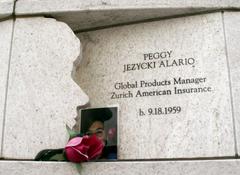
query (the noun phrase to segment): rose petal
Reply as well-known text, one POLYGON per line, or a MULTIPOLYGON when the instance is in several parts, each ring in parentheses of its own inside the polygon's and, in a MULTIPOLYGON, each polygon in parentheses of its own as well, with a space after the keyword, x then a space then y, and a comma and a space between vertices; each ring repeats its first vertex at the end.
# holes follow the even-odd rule
POLYGON ((88 153, 90 157, 89 156, 89 160, 92 159, 94 159, 101 155, 104 147, 104 145, 102 144, 100 145, 96 148, 90 153, 88 153))
POLYGON ((81 145, 79 145, 75 147, 73 147, 82 153, 85 154, 87 154, 88 151, 90 147, 89 146, 80 144, 81 145))
POLYGON ((83 156, 87 159, 88 159, 88 155, 85 154, 73 147, 71 148, 73 149, 78 153, 83 156))
POLYGON ((99 144, 103 142, 94 134, 93 136, 92 134, 91 138, 90 136, 87 143, 89 146, 99 144))
POLYGON ((87 161, 88 159, 87 157, 83 155, 78 153, 74 148, 70 147, 66 148, 65 150, 67 158, 69 161, 78 163, 79 162, 87 161))
POLYGON ((84 139, 81 137, 76 137, 72 139, 67 143, 66 147, 70 147, 79 145, 82 141, 84 139))
POLYGON ((104 147, 104 145, 102 141, 95 135, 94 135, 90 137, 88 141, 89 141, 88 143, 90 147, 88 151, 88 153, 89 159, 93 159, 101 155, 102 151, 104 147))
POLYGON ((89 136, 85 135, 87 136, 79 137, 75 137, 70 140, 67 144, 66 147, 73 146, 77 146, 78 145, 85 140, 89 138, 89 136))
POLYGON ((84 144, 85 141, 85 144, 87 139, 88 141, 89 136, 85 136, 83 137, 76 137, 70 140, 67 144, 65 148, 65 152, 68 160, 72 162, 81 162, 86 161, 88 160, 88 156, 87 153, 89 149, 89 146, 84 144))
POLYGON ((89 136, 77 137, 74 138, 69 141, 65 148, 66 155, 68 160, 72 162, 81 162, 89 160, 94 159, 101 155, 104 145, 102 141, 95 135, 94 135, 90 137, 89 136))

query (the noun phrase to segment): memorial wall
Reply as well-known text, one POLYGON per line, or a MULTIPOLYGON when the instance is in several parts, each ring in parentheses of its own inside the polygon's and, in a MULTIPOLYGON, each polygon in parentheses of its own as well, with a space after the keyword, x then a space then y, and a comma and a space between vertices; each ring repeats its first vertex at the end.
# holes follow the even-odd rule
POLYGON ((55 174, 59 175, 92 174, 100 175, 107 174, 156 174, 173 175, 177 174, 198 175, 204 174, 237 175, 240 170, 239 152, 240 148, 240 132, 239 101, 240 80, 239 73, 240 61, 238 45, 240 38, 240 4, 239 0, 223 1, 218 0, 208 1, 185 1, 181 3, 175 0, 169 1, 136 1, 132 2, 122 1, 68 1, 62 0, 57 3, 53 1, 11 0, 2 0, 0 4, 0 56, 1 60, 0 103, 1 114, 0 119, 0 174, 19 175, 38 175, 55 174), (117 143, 117 156, 110 160, 100 159, 82 163, 80 173, 74 163, 55 161, 33 161, 40 150, 64 148, 68 141, 67 125, 77 131, 92 134, 87 126, 89 113, 94 112, 99 111, 93 114, 97 117, 104 115, 101 121, 105 128, 100 128, 107 136, 106 144, 111 146, 117 143), (101 112, 106 109, 112 109, 109 116, 101 112))
POLYGON ((223 23, 223 13, 213 13, 152 22, 142 23, 82 33, 78 34, 82 45, 82 59, 77 72, 79 84, 89 97, 91 106, 119 105, 120 114, 119 121, 119 137, 120 159, 151 159, 162 158, 207 157, 235 156, 234 135, 229 74, 223 23))

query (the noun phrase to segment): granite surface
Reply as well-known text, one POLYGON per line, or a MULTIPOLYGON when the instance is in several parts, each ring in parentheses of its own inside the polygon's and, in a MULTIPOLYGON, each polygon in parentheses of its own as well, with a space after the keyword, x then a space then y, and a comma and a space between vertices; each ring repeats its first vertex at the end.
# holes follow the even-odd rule
POLYGON ((240 13, 238 12, 227 12, 223 14, 224 20, 224 22, 226 38, 227 50, 228 57, 229 63, 229 71, 231 79, 231 83, 230 84, 232 88, 232 94, 233 114, 234 114, 233 119, 235 122, 236 136, 236 140, 237 146, 236 148, 239 156, 240 153, 240 107, 239 109, 240 101, 240 94, 239 96, 240 90, 240 68, 239 70, 240 62, 240 51, 238 45, 239 45, 240 37, 240 31, 239 27, 235 27, 240 25, 240 13))
POLYGON ((2 143, 1 145, 2 140, 2 136, 4 117, 4 108, 5 102, 6 88, 8 72, 8 68, 10 55, 10 51, 12 35, 12 29, 13 21, 11 20, 6 20, 8 21, 4 21, 0 22, 0 54, 0 61, 1 59, 0 66, 0 158, 2 149, 1 150, 2 143))
POLYGON ((240 0, 203 0, 199 1, 193 0, 187 0, 183 1, 175 0, 139 0, 133 1, 125 0, 121 1, 115 0, 90 0, 86 1, 66 0, 18 0, 16 6, 16 15, 32 15, 41 14, 53 16, 55 18, 66 23, 74 30, 80 30, 123 23, 127 23, 131 22, 140 21, 153 18, 160 18, 168 16, 180 15, 184 15, 192 13, 199 13, 199 12, 234 8, 235 9, 240 9, 240 0))
MULTIPOLYGON (((143 175, 148 174, 155 175, 159 174, 164 175, 204 175, 235 175, 239 174, 240 168, 240 164, 239 160, 230 160, 210 160, 188 161, 144 161, 136 162, 138 161, 126 162, 123 161, 119 162, 101 162, 81 163, 81 175, 104 175, 108 174, 115 175, 143 175)), ((76 167, 76 165, 68 163, 58 162, 42 162, 6 161, 0 161, 0 174, 17 175, 46 175, 50 174, 59 175, 74 175, 78 174, 76 167)))
POLYGON ((33 159, 39 151, 44 149, 59 148, 63 148, 67 142, 68 138, 65 125, 67 124, 71 127, 75 122, 74 118, 77 116, 76 107, 79 105, 84 105, 88 102, 88 98, 76 84, 71 76, 74 75, 75 66, 73 64, 77 59, 80 53, 80 44, 79 39, 75 36, 70 28, 65 24, 50 18, 35 17, 29 18, 16 18, 12 50, 11 64, 9 80, 8 95, 5 123, 5 130, 3 146, 3 157, 11 159, 33 159))
POLYGON ((7 17, 11 16, 13 12, 14 2, 14 0, 0 0, 0 20, 7 17))
POLYGON ((221 12, 203 15, 193 16, 118 27, 82 33, 78 34, 83 46, 82 60, 77 69, 77 80, 90 99, 91 107, 96 107, 112 105, 120 106, 119 127, 119 159, 182 158, 235 156, 231 98, 227 61, 225 49, 224 33, 221 12))

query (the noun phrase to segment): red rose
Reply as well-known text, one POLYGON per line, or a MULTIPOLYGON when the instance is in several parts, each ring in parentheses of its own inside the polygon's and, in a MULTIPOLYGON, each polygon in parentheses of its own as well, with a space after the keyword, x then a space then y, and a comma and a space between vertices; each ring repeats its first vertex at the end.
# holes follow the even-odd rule
POLYGON ((77 162, 82 162, 98 158, 101 154, 104 147, 104 145, 102 141, 98 139, 96 135, 90 136, 86 136, 88 135, 81 137, 76 137, 70 140, 67 144, 65 148, 65 150, 66 156, 69 161, 79 163, 77 162))

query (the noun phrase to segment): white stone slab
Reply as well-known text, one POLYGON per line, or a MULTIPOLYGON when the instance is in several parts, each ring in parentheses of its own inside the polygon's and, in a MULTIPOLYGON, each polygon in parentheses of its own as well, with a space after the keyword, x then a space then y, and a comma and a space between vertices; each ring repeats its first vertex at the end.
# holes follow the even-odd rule
POLYGON ((50 174, 59 175, 77 175, 78 173, 75 165, 70 163, 60 162, 41 162, 27 161, 29 162, 23 161, 0 161, 0 174, 5 175, 3 174, 12 175, 52 175, 50 174))
MULTIPOLYGON (((202 160, 200 161, 151 161, 147 162, 143 161, 139 162, 134 161, 132 162, 123 162, 125 161, 117 162, 99 162, 85 163, 81 164, 81 175, 104 175, 108 174, 115 175, 143 175, 147 174, 154 175, 152 174, 171 175, 210 175, 235 175, 239 174, 240 168, 240 160, 202 160)), ((75 164, 66 163, 54 162, 27 162, 19 161, 21 162, 11 161, 0 161, 0 174, 15 175, 52 175, 50 174, 59 175, 74 175, 78 174, 75 164)))
MULTIPOLYGON (((83 45, 83 59, 81 63, 77 74, 79 83, 84 90, 89 96, 92 107, 117 104, 120 106, 119 127, 119 159, 126 159, 171 158, 194 157, 207 157, 230 156, 234 156, 234 140, 230 93, 222 19, 221 13, 215 13, 213 14, 201 15, 126 26, 112 28, 84 33, 78 35, 83 45), (173 107, 180 106, 182 112, 175 114, 149 115, 148 110, 158 108, 173 107), (176 94, 173 87, 180 88, 197 88, 202 87, 210 88, 210 92, 186 94, 176 94), (193 62, 192 57, 196 62, 192 65, 185 65, 169 67, 159 67, 161 61, 166 65, 168 59, 170 66, 174 60, 178 61, 186 58, 193 62), (174 78, 178 79, 179 76, 183 79, 192 78, 203 78, 201 84, 178 84, 174 85, 174 78), (146 67, 148 62, 153 68, 123 72, 126 64, 134 64, 137 63, 145 63, 142 67, 146 67), (170 90, 171 95, 164 95, 148 97, 143 97, 137 96, 138 92, 150 92, 157 90, 164 94, 163 90, 170 90), (154 60, 144 59, 144 54, 153 53, 162 52, 162 58, 154 60), (154 80, 162 82, 162 86, 140 87, 141 81, 155 82, 154 80), (130 83, 134 84, 137 80, 137 88, 116 89, 119 83, 130 83), (124 97, 134 96, 131 98, 119 98, 111 99, 113 92, 120 94, 131 94, 124 97), (140 108, 146 114, 140 117, 140 108), (170 81, 170 85, 165 85, 165 80, 170 81)), ((129 65, 129 69, 134 67, 129 65)))
POLYGON ((18 13, 23 13, 25 12, 32 13, 48 11, 67 11, 67 10, 71 11, 75 11, 81 9, 101 9, 116 8, 114 9, 121 8, 127 8, 146 7, 151 7, 153 8, 157 6, 158 7, 202 7, 206 6, 211 7, 231 7, 240 5, 238 0, 230 0, 226 1, 220 0, 210 0, 212 1, 206 0, 198 1, 190 0, 186 0, 183 2, 181 2, 177 0, 165 0, 161 1, 155 0, 140 0, 132 1, 124 0, 120 1, 116 0, 107 0, 103 1, 99 0, 81 1, 69 0, 60 0, 56 1, 46 0, 18 0, 17 5, 17 6, 18 13), (31 5, 31 8, 28 8, 27 5, 31 5))
POLYGON ((65 124, 73 125, 76 114, 76 106, 88 103, 88 98, 71 78, 71 73, 73 69, 73 63, 79 55, 80 51, 80 43, 78 39, 67 25, 50 18, 34 17, 32 18, 17 18, 15 26, 9 83, 9 87, 6 114, 6 121, 3 150, 3 158, 26 159, 33 159, 40 150, 48 148, 59 148, 64 147, 68 139, 65 124))
POLYGON ((233 102, 234 116, 236 131, 236 137, 238 154, 240 154, 240 107, 239 109, 240 101, 240 68, 239 70, 240 64, 240 51, 238 46, 240 41, 240 28, 237 26, 240 26, 240 13, 238 12, 225 12, 224 15, 224 21, 226 33, 226 39, 227 49, 229 64, 229 68, 231 77, 232 95, 233 102))
POLYGON ((177 0, 147 0, 138 0, 134 1, 124 0, 121 1, 117 0, 87 0, 89 1, 63 0, 18 0, 16 6, 16 14, 19 15, 44 14, 50 15, 59 20, 66 22, 71 28, 75 30, 79 30, 96 27, 116 24, 136 21, 154 18, 185 14, 219 9, 232 8, 234 7, 236 9, 240 8, 240 0, 227 0, 229 1, 221 0, 200 0, 202 1, 190 0, 181 1, 177 0))
POLYGON ((6 88, 8 69, 8 64, 10 56, 9 57, 11 44, 12 28, 13 22, 12 20, 8 20, 6 21, 0 22, 0 58, 1 62, 0 63, 0 156, 1 158, 2 135, 4 116, 4 110, 5 98, 6 88))
POLYGON ((5 18, 12 15, 13 11, 14 4, 14 0, 0 0, 0 19, 3 18, 5 18))
POLYGON ((147 174, 152 175, 154 174, 169 175, 213 175, 217 174, 222 175, 236 175, 239 173, 240 167, 239 168, 240 162, 237 160, 205 160, 201 161, 160 161, 138 162, 126 162, 104 163, 89 163, 83 164, 83 168, 81 174, 83 175, 88 174, 105 175, 103 174, 119 175, 123 174, 128 175, 143 175, 147 174))

